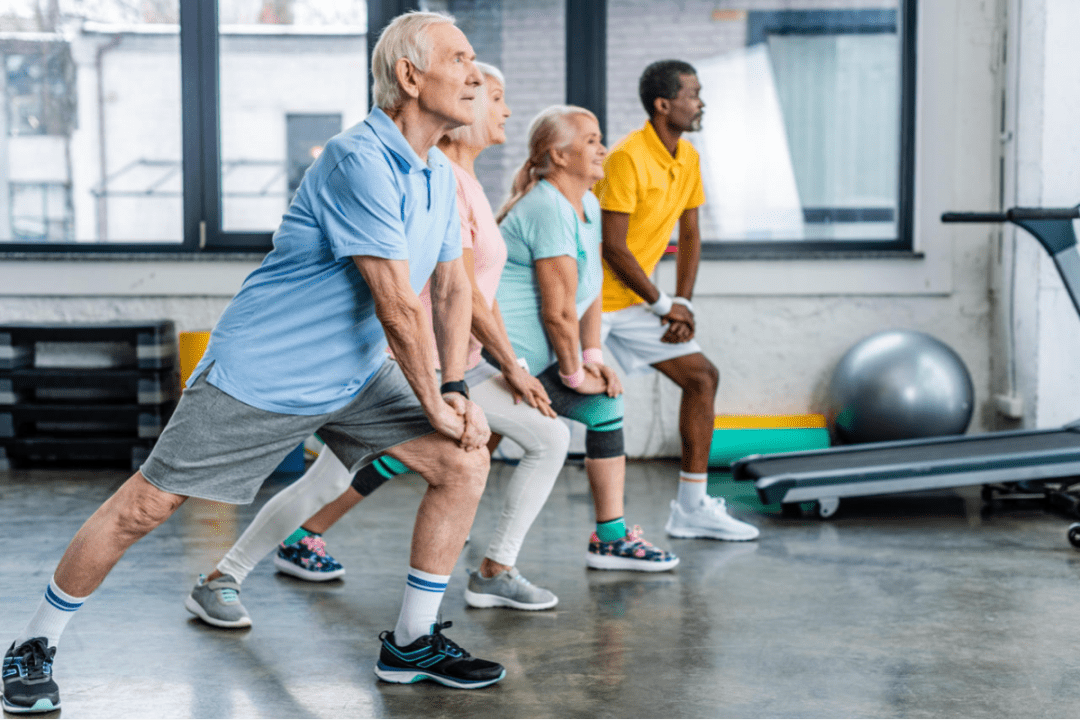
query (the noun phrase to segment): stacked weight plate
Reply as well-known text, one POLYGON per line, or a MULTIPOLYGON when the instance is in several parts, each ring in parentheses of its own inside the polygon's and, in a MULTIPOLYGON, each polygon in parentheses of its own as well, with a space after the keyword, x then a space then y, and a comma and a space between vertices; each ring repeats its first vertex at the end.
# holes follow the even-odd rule
POLYGON ((84 325, 62 324, 0 324, 0 470, 22 467, 67 466, 118 466, 138 469, 171 416, 180 395, 176 331, 171 320, 84 325))

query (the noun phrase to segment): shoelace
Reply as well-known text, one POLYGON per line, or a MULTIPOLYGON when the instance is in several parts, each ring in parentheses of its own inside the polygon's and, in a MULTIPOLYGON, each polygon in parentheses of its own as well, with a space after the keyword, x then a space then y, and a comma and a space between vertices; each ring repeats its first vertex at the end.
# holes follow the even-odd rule
POLYGON ((635 525, 632 529, 628 530, 626 538, 633 543, 639 543, 647 547, 652 547, 652 544, 642 538, 643 530, 640 525, 635 525))
POLYGON ((470 654, 450 639, 442 634, 442 630, 452 626, 452 621, 436 622, 433 626, 430 645, 434 650, 445 653, 453 657, 466 658, 470 657, 470 654))
POLYGON ((326 555, 325 549, 326 541, 320 536, 311 535, 301 539, 301 543, 311 551, 320 557, 325 557, 326 555))
POLYGON ((236 590, 229 588, 223 588, 218 591, 220 593, 222 602, 228 604, 238 602, 238 594, 236 590))
POLYGON ((33 638, 19 647, 23 650, 21 658, 29 679, 36 679, 44 676, 46 664, 52 660, 52 654, 47 647, 45 638, 33 638))

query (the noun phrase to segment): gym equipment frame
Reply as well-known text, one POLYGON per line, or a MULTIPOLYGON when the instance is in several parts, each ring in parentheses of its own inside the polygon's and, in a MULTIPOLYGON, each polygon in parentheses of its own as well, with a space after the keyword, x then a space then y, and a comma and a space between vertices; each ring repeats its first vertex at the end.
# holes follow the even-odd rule
MULTIPOLYGON (((760 499, 767 504, 780 503, 785 511, 799 510, 799 503, 815 501, 820 517, 830 517, 837 511, 841 498, 983 484, 983 499, 991 499, 996 490, 1018 489, 1040 493, 1055 506, 1080 518, 1080 498, 1070 493, 1072 485, 1080 482, 1080 419, 1058 429, 997 432, 968 436, 951 436, 845 446, 807 452, 747 456, 732 464, 734 479, 754 482, 760 499)), ((1080 216, 1080 206, 1072 208, 1013 208, 1001 213, 944 213, 942 223, 1013 223, 1029 231, 1052 258, 1076 310, 1080 315, 1080 254, 1072 222, 1080 216)), ((1080 522, 1069 528, 1069 541, 1080 549, 1080 522)))

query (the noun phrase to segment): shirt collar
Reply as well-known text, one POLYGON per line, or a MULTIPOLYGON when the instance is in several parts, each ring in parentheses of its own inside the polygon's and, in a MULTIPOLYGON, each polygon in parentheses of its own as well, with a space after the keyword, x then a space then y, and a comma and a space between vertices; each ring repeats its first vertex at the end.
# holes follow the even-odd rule
POLYGON ((365 122, 378 140, 390 153, 401 172, 407 174, 417 170, 421 171, 443 167, 447 161, 442 153, 435 146, 430 149, 427 164, 423 161, 404 137, 400 130, 397 126, 381 108, 376 107, 370 113, 365 122))
POLYGON ((646 146, 660 164, 667 169, 671 164, 683 165, 687 153, 680 151, 684 141, 680 138, 677 144, 677 149, 675 158, 671 155, 657 134, 655 129, 650 121, 646 120, 644 127, 644 137, 646 146))

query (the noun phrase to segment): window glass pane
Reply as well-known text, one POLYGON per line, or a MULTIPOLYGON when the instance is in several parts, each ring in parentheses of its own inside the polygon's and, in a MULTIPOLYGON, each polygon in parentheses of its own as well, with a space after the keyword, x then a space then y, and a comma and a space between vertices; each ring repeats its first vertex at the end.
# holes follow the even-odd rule
POLYGON ((532 119, 545 107, 565 103, 565 0, 443 0, 424 4, 430 9, 449 12, 469 39, 479 60, 499 67, 506 79, 506 100, 513 114, 506 123, 507 144, 486 149, 476 161, 475 169, 489 199, 496 211, 506 197, 514 174, 527 156, 527 130, 532 119))
POLYGON ((221 0, 219 7, 221 176, 222 231, 272 231, 277 228, 304 171, 330 137, 362 120, 367 115, 366 4, 355 0, 221 0))
POLYGON ((700 214, 703 239, 724 242, 771 241, 895 241, 897 237, 900 130, 900 58, 898 0, 747 0, 735 3, 690 0, 676 4, 661 4, 640 0, 608 0, 608 136, 615 141, 644 124, 645 113, 636 94, 639 75, 649 63, 674 56, 696 66, 706 106, 701 131, 684 136, 699 150, 707 201, 700 214))
POLYGON ((16 0, 4 14, 5 30, 0 36, 0 186, 0 228, 0 242, 146 242, 179 243, 182 237, 180 83, 178 0, 146 0, 138 3, 115 0, 16 0))

